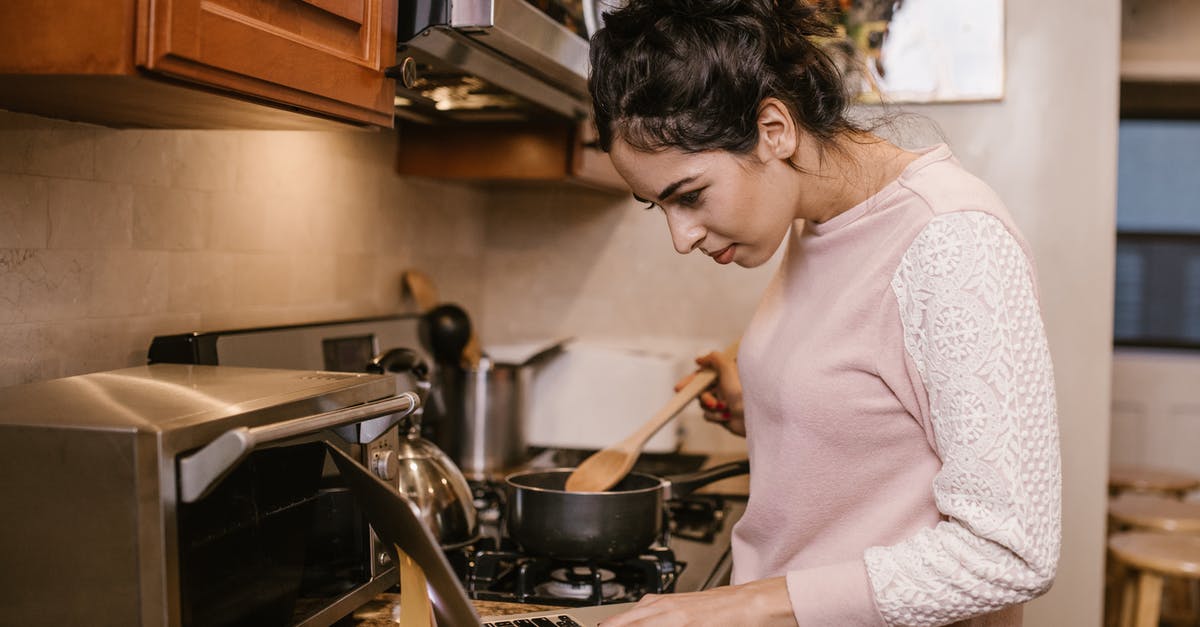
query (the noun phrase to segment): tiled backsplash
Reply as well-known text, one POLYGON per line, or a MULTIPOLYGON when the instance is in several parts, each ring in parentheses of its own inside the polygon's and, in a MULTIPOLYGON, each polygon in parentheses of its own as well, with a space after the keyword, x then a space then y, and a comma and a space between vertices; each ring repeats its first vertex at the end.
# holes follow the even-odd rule
MULTIPOLYGON (((629 197, 552 184, 486 187, 400 178, 391 173, 396 138, 389 132, 198 131, 118 130, 0 112, 0 386, 144 363, 149 340, 157 334, 334 319, 397 311, 401 306, 398 275, 409 266, 432 276, 444 299, 462 304, 473 314, 485 346, 534 338, 570 336, 687 346, 690 355, 737 338, 771 272, 718 266, 699 254, 683 257, 673 251, 661 213, 645 210, 629 197)), ((708 450, 742 445, 691 416, 688 439, 708 450)))
POLYGON ((156 334, 327 319, 391 312, 400 309, 399 273, 412 265, 430 273, 445 297, 478 311, 481 298, 484 191, 468 186, 403 179, 391 173, 395 138, 390 132, 195 131, 117 130, 0 112, 0 386, 143 363, 149 340, 156 334))

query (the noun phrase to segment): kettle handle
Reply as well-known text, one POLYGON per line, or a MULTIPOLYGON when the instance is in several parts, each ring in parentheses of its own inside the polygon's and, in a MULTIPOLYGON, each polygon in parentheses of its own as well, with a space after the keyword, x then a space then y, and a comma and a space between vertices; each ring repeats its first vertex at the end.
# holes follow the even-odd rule
POLYGON ((371 360, 366 367, 366 371, 375 374, 410 372, 421 381, 427 381, 429 372, 429 365, 414 350, 406 348, 393 348, 371 360))
MULTIPOLYGON (((393 348, 371 360, 366 367, 367 371, 374 374, 397 373, 410 373, 415 377, 417 392, 423 403, 427 400, 432 387, 429 375, 430 369, 426 361, 414 350, 407 348, 393 348)), ((407 414, 408 420, 407 426, 402 426, 409 438, 419 437, 424 409, 421 407, 416 410, 407 414)))

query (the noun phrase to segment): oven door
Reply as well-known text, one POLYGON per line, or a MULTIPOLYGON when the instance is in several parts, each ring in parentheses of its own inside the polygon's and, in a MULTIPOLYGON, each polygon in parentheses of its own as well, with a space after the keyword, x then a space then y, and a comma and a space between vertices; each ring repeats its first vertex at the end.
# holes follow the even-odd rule
POLYGON ((328 453, 327 439, 357 459, 370 455, 372 445, 347 444, 330 437, 324 430, 389 413, 411 411, 420 402, 409 392, 388 399, 265 426, 230 430, 200 449, 178 458, 179 500, 176 510, 180 623, 186 626, 248 625, 317 627, 331 625, 398 581, 392 562, 377 563, 374 536, 328 453))
POLYGON ((178 506, 180 607, 182 625, 194 626, 246 624, 263 625, 301 625, 332 606, 349 593, 367 586, 372 580, 369 529, 338 474, 326 472, 326 447, 321 441, 256 450, 202 499, 178 506))

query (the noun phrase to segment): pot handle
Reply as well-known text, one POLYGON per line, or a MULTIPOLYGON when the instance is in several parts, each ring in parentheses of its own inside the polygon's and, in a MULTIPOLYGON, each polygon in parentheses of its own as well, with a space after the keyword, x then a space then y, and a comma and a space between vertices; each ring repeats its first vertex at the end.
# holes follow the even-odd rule
POLYGON ((750 469, 749 459, 726 463, 691 473, 671 476, 666 478, 668 485, 666 495, 667 499, 679 498, 687 495, 699 488, 722 479, 749 473, 750 469))

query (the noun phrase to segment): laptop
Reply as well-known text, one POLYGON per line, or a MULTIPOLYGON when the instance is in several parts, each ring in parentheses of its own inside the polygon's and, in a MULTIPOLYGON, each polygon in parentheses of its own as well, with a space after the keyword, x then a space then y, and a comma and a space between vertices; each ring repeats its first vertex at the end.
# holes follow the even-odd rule
POLYGON ((635 603, 623 603, 498 616, 480 617, 476 612, 462 584, 457 577, 437 541, 421 520, 414 504, 335 446, 327 445, 328 450, 375 532, 384 542, 398 547, 413 559, 423 570, 428 583, 427 587, 437 624, 441 627, 456 627, 481 624, 487 627, 595 627, 602 620, 630 609, 635 603))

